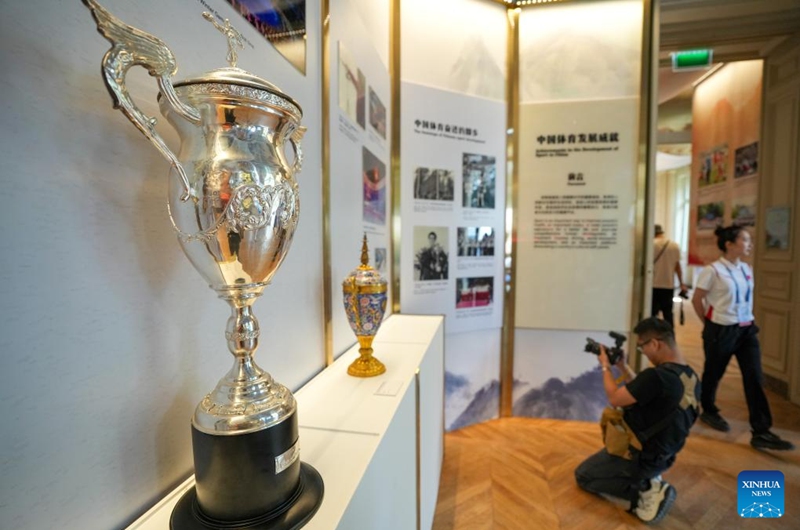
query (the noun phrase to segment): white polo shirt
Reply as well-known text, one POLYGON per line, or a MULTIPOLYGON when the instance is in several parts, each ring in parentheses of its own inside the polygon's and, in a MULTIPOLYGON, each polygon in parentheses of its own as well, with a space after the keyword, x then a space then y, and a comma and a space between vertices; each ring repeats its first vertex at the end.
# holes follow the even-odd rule
POLYGON ((708 291, 706 299, 706 318, 719 325, 747 324, 754 320, 753 311, 753 297, 754 283, 752 270, 747 263, 740 260, 737 265, 724 258, 720 258, 703 269, 699 275, 695 286, 708 291))

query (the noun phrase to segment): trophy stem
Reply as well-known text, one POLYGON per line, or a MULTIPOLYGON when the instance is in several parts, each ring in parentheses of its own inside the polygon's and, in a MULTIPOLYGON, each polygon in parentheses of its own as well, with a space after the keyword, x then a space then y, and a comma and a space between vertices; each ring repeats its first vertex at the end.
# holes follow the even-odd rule
POLYGON ((241 434, 263 430, 282 422, 295 413, 296 405, 294 398, 287 388, 274 381, 271 375, 256 364, 253 355, 258 346, 260 331, 259 324, 251 307, 261 293, 253 289, 234 292, 227 290, 220 292, 220 296, 231 305, 231 315, 228 320, 225 333, 228 348, 234 357, 234 364, 230 371, 219 381, 215 389, 204 398, 195 411, 192 425, 202 433, 224 435, 241 434))
POLYGON ((373 349, 371 345, 375 336, 358 336, 360 347, 359 349, 360 357, 353 362, 348 368, 348 374, 357 377, 371 377, 379 375, 385 372, 386 368, 383 363, 373 356, 373 349))

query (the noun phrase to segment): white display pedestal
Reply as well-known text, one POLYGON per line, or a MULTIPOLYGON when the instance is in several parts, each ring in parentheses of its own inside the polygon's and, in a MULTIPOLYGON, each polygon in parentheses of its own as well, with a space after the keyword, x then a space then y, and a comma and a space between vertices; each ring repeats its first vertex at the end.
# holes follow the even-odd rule
MULTIPOLYGON (((295 393, 298 404, 301 458, 319 470, 325 484, 324 499, 317 514, 304 528, 310 530, 345 530, 357 528, 379 528, 383 530, 430 529, 433 521, 443 454, 443 357, 444 339, 443 316, 393 315, 384 322, 373 344, 375 354, 387 367, 386 373, 373 378, 356 378, 346 375, 347 366, 358 357, 358 345, 345 352, 330 366, 295 393)), ((193 476, 169 494, 127 529, 132 530, 168 530, 171 511, 182 494, 194 485, 193 476)))

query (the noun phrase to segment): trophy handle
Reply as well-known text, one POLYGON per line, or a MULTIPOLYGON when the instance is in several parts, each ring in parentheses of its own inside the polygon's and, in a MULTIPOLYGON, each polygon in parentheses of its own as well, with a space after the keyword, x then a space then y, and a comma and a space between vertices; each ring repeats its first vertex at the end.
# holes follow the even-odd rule
POLYGON ((177 69, 176 61, 172 53, 163 41, 145 32, 124 23, 101 6, 94 0, 81 0, 90 9, 97 24, 98 31, 113 45, 105 55, 102 62, 102 72, 106 86, 112 98, 114 108, 121 110, 129 119, 169 161, 182 180, 184 191, 181 200, 186 201, 191 195, 191 190, 186 172, 175 154, 169 148, 155 129, 157 119, 146 115, 137 107, 127 90, 125 79, 128 71, 131 67, 139 65, 145 68, 151 76, 156 77, 161 93, 176 112, 191 123, 200 124, 200 116, 198 110, 185 104, 179 100, 170 79, 177 69))
POLYGON ((295 175, 301 171, 303 159, 303 154, 301 146, 301 141, 307 130, 307 128, 303 126, 299 126, 290 134, 289 140, 295 153, 294 162, 292 168, 293 175, 295 175))

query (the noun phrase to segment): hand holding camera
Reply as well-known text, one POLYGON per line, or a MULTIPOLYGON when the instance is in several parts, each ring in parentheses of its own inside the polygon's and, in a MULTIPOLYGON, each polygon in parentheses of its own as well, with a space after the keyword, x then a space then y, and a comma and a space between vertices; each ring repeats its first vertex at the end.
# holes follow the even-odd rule
POLYGON ((622 347, 627 339, 624 335, 611 331, 608 335, 615 340, 615 344, 613 347, 602 344, 590 338, 586 339, 585 351, 598 356, 604 351, 610 364, 615 365, 624 361, 625 356, 622 347))

